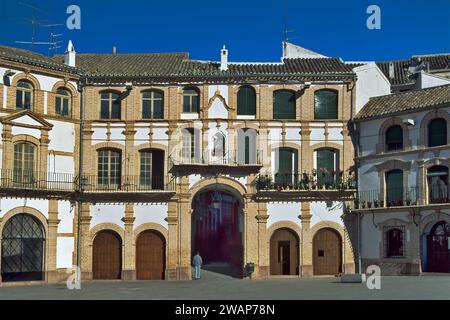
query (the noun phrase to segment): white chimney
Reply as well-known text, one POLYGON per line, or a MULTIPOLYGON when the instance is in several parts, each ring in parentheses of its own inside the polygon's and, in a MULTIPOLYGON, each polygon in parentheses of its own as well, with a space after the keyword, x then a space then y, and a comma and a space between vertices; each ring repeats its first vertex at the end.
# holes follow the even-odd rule
POLYGON ((220 71, 227 71, 228 69, 228 51, 224 45, 222 50, 221 51, 221 58, 220 71))
POLYGON ((64 56, 64 63, 70 66, 75 67, 76 63, 76 53, 73 45, 71 40, 69 40, 64 56))
POLYGON ((389 77, 391 80, 395 78, 394 62, 393 64, 393 62, 389 62, 389 77))

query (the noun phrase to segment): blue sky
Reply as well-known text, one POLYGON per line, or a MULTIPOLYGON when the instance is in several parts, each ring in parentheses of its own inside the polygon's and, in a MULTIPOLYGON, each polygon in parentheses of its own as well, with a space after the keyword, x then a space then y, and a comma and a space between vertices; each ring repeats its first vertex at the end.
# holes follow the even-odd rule
MULTIPOLYGON (((295 31, 289 35, 292 42, 325 55, 340 57, 346 60, 381 60, 406 58, 413 54, 450 53, 450 0, 370 0, 322 0, 318 1, 290 0, 144 0, 115 1, 91 0, 21 0, 27 3, 35 3, 43 12, 37 12, 38 19, 65 24, 52 30, 62 34, 63 48, 58 50, 61 54, 69 38, 73 40, 77 52, 111 52, 112 46, 117 46, 119 53, 150 52, 189 52, 192 59, 218 60, 220 49, 225 43, 229 51, 231 61, 279 61, 281 52, 282 31, 287 20, 287 28, 295 31), (66 9, 71 3, 81 7, 81 30, 68 30, 65 26, 67 16, 66 9), (381 9, 381 30, 370 30, 366 28, 367 6, 377 4, 381 9)), ((19 4, 20 0, 8 0, 0 2, 0 44, 18 47, 14 40, 31 40, 31 25, 21 18, 31 18, 32 9, 19 4)), ((49 41, 50 28, 39 27, 36 34, 37 41, 49 41)), ((36 50, 48 55, 48 46, 38 46, 36 50)), ((30 47, 20 45, 26 49, 30 47)))

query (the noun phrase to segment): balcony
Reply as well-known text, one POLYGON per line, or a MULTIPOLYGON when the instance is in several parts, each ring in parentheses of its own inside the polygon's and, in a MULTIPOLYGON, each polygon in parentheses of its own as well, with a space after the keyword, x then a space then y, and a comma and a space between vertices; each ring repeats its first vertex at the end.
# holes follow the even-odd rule
POLYGON ((389 189, 385 197, 378 189, 374 190, 362 191, 358 192, 358 195, 354 202, 354 210, 358 210, 382 208, 390 208, 410 206, 415 206, 419 205, 418 197, 419 193, 419 187, 411 187, 409 188, 393 188, 389 189))
POLYGON ((145 177, 128 175, 119 177, 104 177, 96 175, 83 175, 81 181, 78 185, 83 199, 95 202, 128 202, 151 201, 163 202, 168 200, 175 194, 176 182, 175 178, 167 176, 161 176, 145 177))
POLYGON ((342 201, 353 200, 356 192, 355 188, 356 186, 354 175, 346 175, 342 172, 329 172, 322 170, 315 170, 310 173, 305 172, 301 174, 291 173, 260 174, 255 182, 255 186, 258 199, 286 201, 292 200, 327 201, 342 201))
POLYGON ((169 169, 171 172, 192 173, 196 173, 200 174, 205 173, 211 173, 211 171, 224 172, 233 174, 258 172, 263 165, 262 150, 258 150, 252 154, 246 154, 243 151, 231 150, 224 153, 215 154, 213 150, 207 150, 194 154, 194 153, 187 155, 180 151, 176 151, 169 156, 169 169))
POLYGON ((76 177, 74 174, 62 173, 46 172, 28 171, 8 169, 2 169, 0 172, 0 189, 3 194, 14 196, 37 197, 49 197, 65 195, 68 193, 74 192, 76 188, 76 177))

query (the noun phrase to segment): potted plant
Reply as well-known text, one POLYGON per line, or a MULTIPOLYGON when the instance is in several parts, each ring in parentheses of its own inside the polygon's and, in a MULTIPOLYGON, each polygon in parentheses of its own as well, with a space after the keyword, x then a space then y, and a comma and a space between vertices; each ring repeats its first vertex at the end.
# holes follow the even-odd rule
POLYGON ((363 209, 365 209, 366 205, 365 201, 363 200, 361 203, 362 210, 363 209))
POLYGON ((372 203, 373 202, 369 201, 367 203, 368 208, 370 209, 372 207, 372 203))
POLYGON ((374 200, 374 207, 377 208, 379 207, 379 201, 378 200, 374 200))
POLYGON ((245 267, 246 274, 248 275, 251 280, 252 277, 253 272, 254 274, 255 267, 255 263, 251 262, 248 262, 245 267))

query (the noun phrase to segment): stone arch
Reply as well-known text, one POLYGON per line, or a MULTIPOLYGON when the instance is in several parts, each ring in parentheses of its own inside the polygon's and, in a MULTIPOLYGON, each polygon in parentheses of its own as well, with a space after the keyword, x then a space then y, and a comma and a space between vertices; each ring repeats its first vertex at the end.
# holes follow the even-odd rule
POLYGON ((115 232, 120 238, 123 248, 125 245, 125 241, 124 234, 125 232, 123 228, 116 224, 112 223, 102 223, 97 225, 92 228, 91 229, 89 233, 89 243, 92 248, 93 244, 93 243, 96 236, 100 231, 110 230, 115 232))
MULTIPOLYGON (((159 224, 155 223, 145 223, 140 225, 133 230, 133 245, 135 245, 137 240, 137 239, 142 232, 150 230, 151 231, 156 231, 160 233, 163 237, 167 245, 168 239, 168 230, 163 226, 159 224)), ((167 247, 166 245, 166 249, 167 251, 167 247)))
POLYGON ((403 135, 403 150, 408 150, 411 146, 411 141, 409 135, 409 131, 408 126, 404 123, 402 119, 398 117, 390 117, 382 123, 379 129, 379 138, 378 143, 376 146, 376 153, 382 153, 386 152, 386 133, 389 128, 395 125, 399 125, 402 129, 403 135))
POLYGON ((34 144, 36 148, 38 148, 40 144, 40 140, 37 138, 27 134, 18 134, 20 135, 16 135, 12 136, 12 143, 14 144, 20 142, 26 142, 34 144))
POLYGON ((34 91, 41 90, 40 82, 39 81, 35 76, 30 73, 17 73, 13 78, 11 84, 11 86, 15 88, 20 80, 26 80, 30 82, 33 86, 33 89, 34 91))
POLYGON ((380 193, 384 198, 386 187, 386 183, 385 174, 390 171, 394 170, 399 169, 403 171, 403 187, 406 191, 408 187, 408 182, 409 174, 411 170, 411 161, 405 161, 398 159, 392 159, 379 164, 374 166, 378 173, 380 184, 380 193))
POLYGON ((437 211, 439 212, 434 212, 430 214, 423 218, 420 222, 420 233, 421 235, 425 235, 429 234, 434 225, 440 221, 445 221, 449 223, 450 223, 450 214, 443 212, 437 211))
POLYGON ((212 106, 215 100, 218 99, 221 101, 227 110, 228 111, 233 110, 228 104, 226 100, 221 94, 218 90, 217 90, 213 96, 209 99, 208 104, 205 111, 209 111, 209 110, 212 106))
POLYGON ((312 227, 311 228, 311 236, 313 239, 319 230, 323 229, 327 229, 325 228, 332 229, 338 233, 341 238, 342 244, 344 244, 344 239, 346 238, 345 231, 344 227, 341 225, 335 222, 331 221, 322 221, 317 223, 312 227))
POLYGON ((228 177, 221 176, 219 177, 208 177, 203 179, 195 184, 190 188, 189 192, 191 196, 190 199, 191 204, 196 194, 203 190, 213 186, 218 185, 223 186, 226 191, 230 191, 231 193, 239 198, 243 201, 245 195, 247 191, 245 186, 239 182, 233 179, 228 177))
POLYGON ((47 102, 47 110, 49 115, 56 115, 55 104, 55 98, 57 90, 61 88, 67 89, 70 93, 71 97, 70 102, 71 102, 70 109, 70 117, 74 117, 74 118, 79 116, 79 111, 77 107, 79 103, 79 94, 75 86, 68 81, 59 81, 53 85, 51 92, 49 92, 47 102))
POLYGON ((291 230, 298 238, 300 244, 301 240, 302 231, 301 226, 292 221, 282 220, 284 221, 279 221, 272 224, 268 227, 267 232, 269 240, 277 229, 287 229, 291 230))
POLYGON ((419 141, 418 145, 425 147, 428 147, 428 126, 429 122, 437 118, 442 118, 446 120, 447 124, 447 143, 449 143, 450 141, 450 114, 446 111, 442 109, 434 109, 426 114, 422 119, 420 126, 420 132, 419 141))
POLYGON ((3 233, 3 229, 7 221, 17 214, 28 214, 36 218, 42 225, 44 229, 44 234, 46 239, 48 235, 48 221, 44 214, 42 213, 38 210, 34 208, 25 206, 19 206, 21 207, 17 207, 10 210, 1 218, 0 223, 0 239, 3 233))

